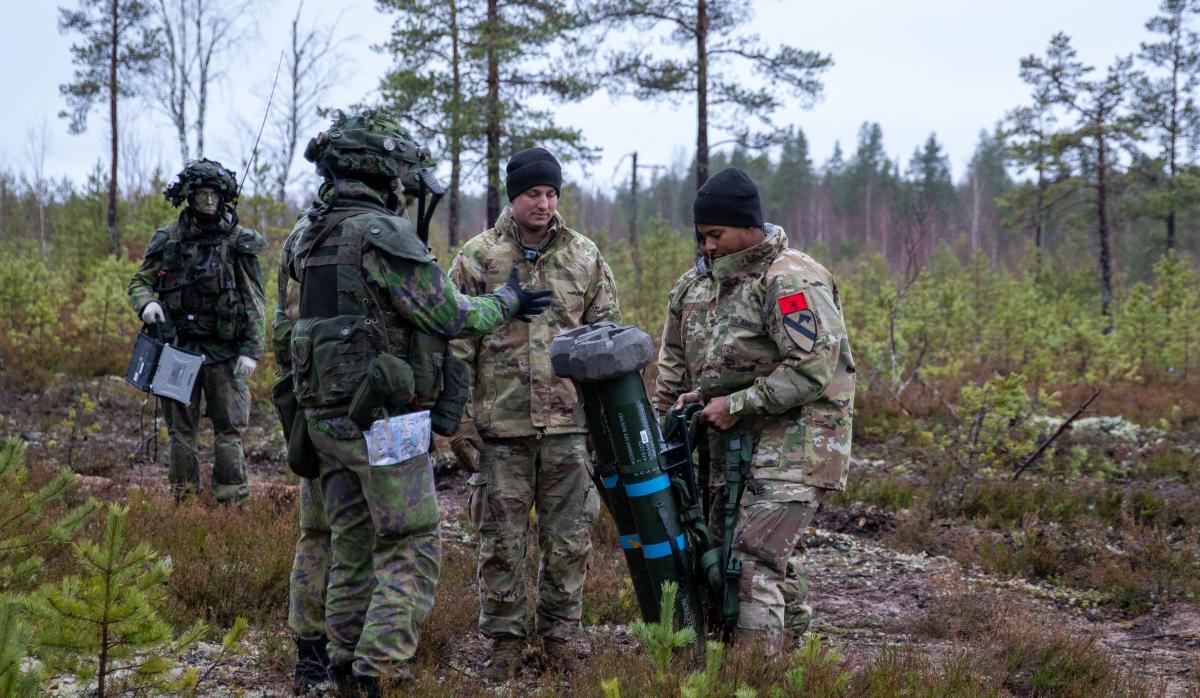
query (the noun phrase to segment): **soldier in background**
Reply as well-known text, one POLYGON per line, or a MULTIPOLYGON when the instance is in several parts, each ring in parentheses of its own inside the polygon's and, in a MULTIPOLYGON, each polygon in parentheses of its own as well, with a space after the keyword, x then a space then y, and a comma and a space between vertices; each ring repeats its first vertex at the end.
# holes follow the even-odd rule
POLYGON ((536 625, 548 663, 572 670, 574 653, 570 645, 580 627, 583 587, 591 548, 589 527, 598 513, 599 498, 594 488, 582 417, 575 413, 577 398, 570 381, 553 376, 547 350, 557 334, 587 323, 620 320, 613 275, 592 240, 569 228, 557 209, 562 177, 559 162, 542 147, 515 153, 506 166, 506 191, 511 204, 502 211, 494 227, 467 241, 449 271, 452 280, 473 294, 496 284, 515 264, 523 281, 554 290, 554 306, 531 323, 513 323, 489 336, 453 342, 454 353, 471 368, 472 410, 451 443, 462 465, 477 471, 470 480, 469 514, 479 532, 480 632, 492 641, 491 662, 482 673, 493 680, 508 678, 518 669, 526 640, 527 597, 523 575, 530 511, 536 509, 540 553, 536 625))
POLYGON ((851 443, 855 371, 837 288, 831 273, 806 254, 790 248, 784 229, 764 223, 757 188, 744 172, 729 167, 701 186, 694 201, 694 220, 711 264, 715 294, 710 300, 706 320, 708 342, 697 386, 677 399, 675 408, 697 401, 706 403, 700 418, 714 430, 748 436, 753 447, 738 507, 732 544, 734 556, 742 562, 737 592, 739 610, 735 637, 742 641, 761 641, 770 655, 782 651, 789 608, 800 610, 807 588, 802 569, 793 569, 794 581, 788 579, 793 556, 826 491, 845 488, 851 443))
POLYGON ((250 396, 247 381, 263 351, 263 316, 264 294, 257 254, 266 246, 261 233, 239 225, 235 207, 238 193, 235 175, 216 161, 201 159, 189 163, 163 194, 173 206, 187 205, 174 222, 152 234, 141 265, 127 286, 130 302, 145 324, 158 327, 160 338, 179 348, 204 355, 204 362, 188 405, 166 398, 163 403, 169 434, 169 483, 177 498, 201 492, 196 433, 200 415, 202 393, 214 428, 213 494, 217 502, 242 502, 249 496, 241 434, 249 416, 250 396))
POLYGON ((433 605, 441 558, 438 505, 428 453, 421 453, 395 463, 370 463, 364 432, 377 417, 412 413, 432 408, 443 392, 444 374, 429 367, 442 367, 448 338, 489 333, 514 316, 535 317, 548 306, 550 292, 521 289, 512 270, 490 294, 472 297, 460 293, 446 277, 410 222, 401 217, 401 178, 427 154, 395 120, 380 112, 369 110, 347 117, 339 112, 330 127, 308 143, 304 155, 324 178, 317 205, 295 225, 282 261, 290 279, 299 283, 299 307, 290 342, 295 398, 303 413, 293 424, 288 461, 296 468, 292 451, 302 450, 318 461, 316 472, 331 533, 333 559, 325 599, 325 628, 329 636, 327 648, 334 679, 362 696, 379 696, 379 677, 409 678, 418 640, 418 629, 433 605))

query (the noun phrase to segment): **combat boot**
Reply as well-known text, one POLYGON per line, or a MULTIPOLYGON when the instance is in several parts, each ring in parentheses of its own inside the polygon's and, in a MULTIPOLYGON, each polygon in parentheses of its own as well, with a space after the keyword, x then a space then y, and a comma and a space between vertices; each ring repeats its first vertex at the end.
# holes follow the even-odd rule
POLYGON ((367 676, 356 676, 355 679, 357 688, 357 692, 354 694, 356 698, 380 698, 380 692, 378 677, 367 676))
POLYGON ((578 668, 577 661, 577 655, 570 642, 554 638, 544 638, 544 651, 547 668, 556 669, 565 674, 573 673, 578 668))
POLYGON ((296 637, 297 659, 294 670, 293 683, 293 694, 297 696, 303 696, 316 691, 319 685, 331 680, 328 654, 326 648, 327 639, 323 636, 318 639, 308 640, 296 637))
POLYGON ((482 677, 491 681, 503 681, 512 677, 520 666, 524 647, 524 638, 506 637, 495 638, 492 643, 491 663, 480 671, 482 677))
POLYGON ((347 662, 343 664, 332 664, 330 667, 330 675, 336 687, 337 695, 349 698, 355 696, 356 688, 355 678, 352 669, 352 663, 347 662))

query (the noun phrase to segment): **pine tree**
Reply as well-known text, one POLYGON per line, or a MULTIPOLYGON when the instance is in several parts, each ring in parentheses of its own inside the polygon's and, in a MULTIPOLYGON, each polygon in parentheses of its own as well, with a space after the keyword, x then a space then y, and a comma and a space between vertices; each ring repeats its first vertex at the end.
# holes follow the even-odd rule
POLYGON ((7 438, 0 448, 0 592, 20 592, 28 589, 36 579, 43 562, 38 552, 46 546, 66 543, 98 507, 99 503, 91 499, 55 518, 45 511, 48 505, 63 495, 73 482, 75 476, 67 470, 62 470, 46 484, 34 490, 30 490, 29 474, 25 464, 25 443, 15 438, 7 438))
POLYGON ((1117 57, 1102 78, 1090 79, 1086 76, 1094 69, 1080 62, 1067 34, 1059 33, 1052 38, 1045 57, 1028 57, 1022 61, 1022 69, 1028 76, 1025 81, 1052 86, 1054 100, 1075 118, 1074 126, 1066 136, 1066 145, 1078 159, 1078 172, 1094 195, 1091 202, 1098 248, 1098 272, 1101 294, 1101 312, 1111 328, 1111 308, 1113 300, 1113 256, 1111 206, 1115 188, 1115 167, 1120 149, 1139 139, 1136 122, 1129 112, 1128 103, 1134 78, 1131 57, 1117 57))
POLYGON ((487 225, 500 213, 501 191, 500 165, 502 154, 534 145, 544 145, 563 160, 592 159, 595 153, 586 146, 580 130, 557 125, 550 111, 531 106, 538 97, 550 97, 559 103, 576 101, 592 93, 598 87, 586 69, 587 43, 574 40, 583 25, 582 15, 565 5, 524 0, 471 2, 459 0, 379 0, 379 8, 397 14, 390 41, 383 47, 395 62, 380 84, 383 103, 414 122, 425 138, 436 138, 451 167, 448 195, 450 245, 456 244, 460 226, 460 188, 464 172, 483 164, 487 183, 487 225))
POLYGON ((82 681, 96 680, 98 698, 138 690, 154 690, 181 693, 194 688, 199 676, 195 669, 173 677, 174 658, 196 643, 207 631, 207 625, 199 620, 177 638, 158 610, 166 598, 171 563, 143 542, 130 549, 126 533, 127 507, 109 504, 105 532, 100 542, 84 541, 74 544, 74 557, 84 573, 66 578, 59 583, 43 585, 26 599, 25 605, 36 629, 37 652, 50 672, 68 671, 82 681))
POLYGON ((59 87, 70 109, 60 112, 59 117, 69 118, 71 132, 78 134, 86 129, 87 116, 97 101, 107 99, 110 133, 110 150, 107 223, 111 254, 117 254, 121 242, 117 224, 119 129, 118 99, 133 96, 138 79, 149 74, 162 45, 157 32, 150 24, 151 8, 140 0, 79 0, 78 10, 60 8, 59 31, 78 33, 82 42, 71 46, 75 72, 72 82, 59 87))
POLYGON ((36 676, 29 672, 22 671, 21 664, 27 653, 33 634, 31 630, 19 617, 20 603, 10 595, 0 594, 0 696, 7 698, 32 698, 39 695, 39 683, 36 676))
POLYGON ((776 126, 770 118, 784 103, 781 97, 788 91, 805 105, 817 100, 823 87, 819 76, 833 64, 831 56, 786 45, 772 51, 757 35, 737 31, 753 19, 753 12, 747 0, 604 0, 593 7, 593 25, 600 29, 629 25, 638 32, 637 45, 609 56, 609 73, 617 84, 627 86, 637 99, 677 100, 685 96, 696 99, 697 119, 695 182, 697 190, 709 177, 710 127, 729 133, 732 141, 746 147, 761 148, 781 143, 787 130, 776 126), (647 50, 648 36, 661 26, 669 30, 664 43, 681 47, 687 52, 682 59, 676 52, 657 57, 647 50), (749 67, 763 82, 757 86, 729 75, 725 69, 737 62, 749 67))
POLYGON ((21 604, 16 593, 31 586, 42 566, 42 560, 37 553, 46 546, 66 543, 99 505, 93 499, 70 510, 63 516, 53 517, 44 511, 48 504, 60 497, 72 483, 74 476, 69 471, 63 470, 47 484, 29 492, 29 476, 25 463, 25 443, 10 437, 0 447, 0 696, 24 697, 38 695, 39 687, 37 677, 20 669, 34 633, 20 616, 21 604))
POLYGON ((1141 44, 1139 58, 1160 72, 1155 76, 1139 76, 1136 87, 1138 102, 1136 110, 1160 148, 1159 162, 1165 169, 1165 186, 1160 190, 1161 200, 1157 202, 1166 228, 1166 250, 1173 250, 1176 245, 1176 219, 1183 195, 1196 187, 1195 179, 1182 174, 1189 164, 1186 145, 1200 139, 1200 114, 1195 99, 1197 88, 1200 84, 1200 35, 1187 28, 1187 21, 1200 12, 1200 4, 1193 0, 1163 0, 1160 5, 1160 14, 1147 21, 1146 28, 1162 37, 1159 41, 1141 44))

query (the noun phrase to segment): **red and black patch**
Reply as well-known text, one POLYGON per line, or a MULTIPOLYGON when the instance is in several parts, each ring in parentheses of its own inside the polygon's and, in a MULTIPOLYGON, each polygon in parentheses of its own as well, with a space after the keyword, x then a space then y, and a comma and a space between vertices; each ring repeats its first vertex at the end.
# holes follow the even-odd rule
POLYGON ((809 352, 813 351, 818 336, 816 318, 810 307, 805 292, 797 292, 777 299, 778 304, 782 317, 784 327, 789 337, 802 351, 809 352))

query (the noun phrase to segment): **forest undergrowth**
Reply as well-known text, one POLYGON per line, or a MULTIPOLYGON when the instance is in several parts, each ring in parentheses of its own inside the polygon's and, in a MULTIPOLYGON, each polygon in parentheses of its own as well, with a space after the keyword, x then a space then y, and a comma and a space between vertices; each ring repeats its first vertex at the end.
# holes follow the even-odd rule
MULTIPOLYGON (((1092 274, 1053 257, 1011 269, 995 269, 985 260, 943 247, 915 272, 893 272, 878 258, 865 256, 834 263, 858 370, 854 461, 847 491, 829 499, 817 524, 900 553, 953 560, 966 572, 1034 591, 1053 607, 1122 625, 1179 603, 1193 609, 1200 586, 1200 348, 1200 276, 1192 259, 1172 254, 1160 260, 1150 281, 1123 285, 1109 317, 1099 313, 1092 274)), ((295 528, 295 480, 283 465, 283 444, 267 398, 273 366, 266 356, 253 380, 254 414, 245 438, 254 495, 243 509, 218 507, 205 500, 176 506, 165 494, 163 467, 149 446, 166 444, 151 403, 119 380, 137 324, 123 297, 132 262, 109 258, 80 279, 48 267, 33 253, 0 269, 0 348, 0 434, 26 442, 31 486, 46 484, 63 468, 76 474, 74 484, 47 501, 42 522, 92 498, 127 505, 129 537, 172 561, 157 614, 178 633, 203 619, 210 642, 245 617, 254 660, 239 671, 263 691, 284 690, 293 652, 286 628, 287 587, 295 528)), ((594 533, 596 551, 586 590, 583 670, 571 677, 539 673, 536 647, 530 649, 519 690, 578 695, 1183 695, 1196 680, 1197 663, 1163 672, 1132 666, 1097 637, 1066 628, 1011 600, 977 601, 975 592, 944 593, 882 641, 820 623, 794 653, 773 661, 742 648, 726 649, 709 672, 677 651, 663 678, 627 628, 637 612, 610 520, 602 516, 594 533)), ((425 629, 415 688, 423 695, 494 695, 473 673, 486 655, 475 624, 474 536, 461 513, 462 474, 441 470, 446 553, 438 604, 425 629)), ((624 319, 658 336, 669 286, 693 259, 689 237, 660 225, 641 236, 638 250, 601 241, 618 281, 624 319)), ((96 540, 104 529, 103 516, 92 514, 68 535, 45 541, 33 582, 51 584, 81 571, 67 541, 96 540)), ((1200 641, 1200 628, 1168 641, 1194 649, 1200 641)), ((40 653, 35 637, 25 642, 32 657, 40 653)))

